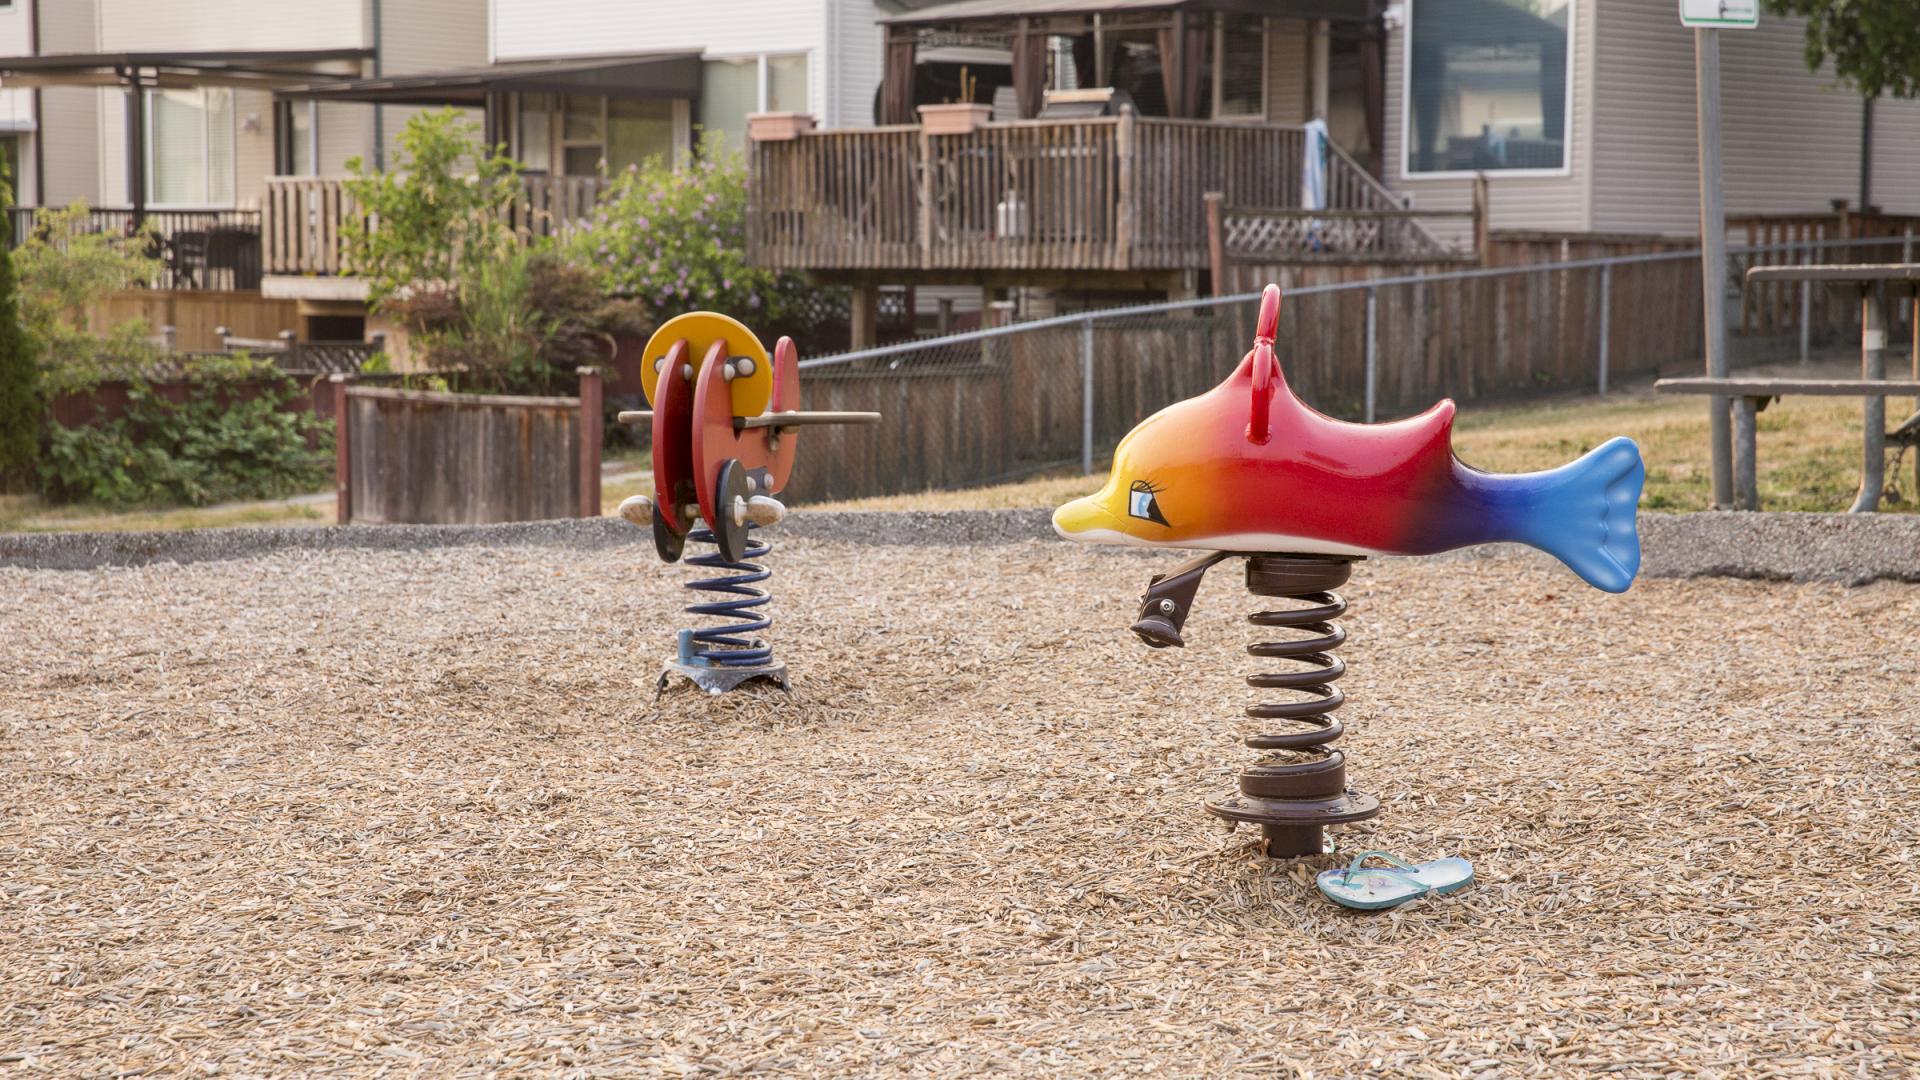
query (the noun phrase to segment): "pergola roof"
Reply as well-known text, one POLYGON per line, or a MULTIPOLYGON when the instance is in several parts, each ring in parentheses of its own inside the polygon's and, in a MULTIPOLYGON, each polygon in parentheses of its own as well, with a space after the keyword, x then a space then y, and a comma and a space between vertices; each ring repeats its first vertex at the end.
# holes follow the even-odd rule
POLYGON ((361 62, 374 56, 372 49, 358 47, 311 50, 196 51, 75 53, 0 58, 0 85, 11 87, 78 86, 133 86, 176 88, 215 85, 270 88, 313 82, 317 78, 346 78, 358 73, 361 62))
POLYGON ((1382 0, 957 0, 889 16, 880 22, 900 26, 918 26, 1016 19, 1023 17, 1121 15, 1178 10, 1239 12, 1246 14, 1304 18, 1355 19, 1371 18, 1384 6, 1382 0))
POLYGON ((688 51, 502 62, 480 68, 290 87, 278 91, 279 97, 394 104, 484 106, 491 93, 556 93, 631 98, 698 98, 700 83, 700 53, 688 51))

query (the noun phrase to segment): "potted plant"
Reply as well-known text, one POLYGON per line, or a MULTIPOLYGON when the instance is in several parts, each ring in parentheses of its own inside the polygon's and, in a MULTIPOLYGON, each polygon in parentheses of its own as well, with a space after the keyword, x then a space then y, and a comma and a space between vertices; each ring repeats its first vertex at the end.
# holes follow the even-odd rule
POLYGON ((976 81, 963 66, 960 75, 961 84, 960 101, 918 106, 924 132, 929 135, 961 135, 968 134, 987 123, 991 115, 991 106, 973 102, 976 81))

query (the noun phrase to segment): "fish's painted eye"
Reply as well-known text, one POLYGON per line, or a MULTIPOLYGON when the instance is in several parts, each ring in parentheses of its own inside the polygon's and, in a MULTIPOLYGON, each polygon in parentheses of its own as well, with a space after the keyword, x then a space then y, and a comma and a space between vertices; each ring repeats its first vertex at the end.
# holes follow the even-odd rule
POLYGON ((1150 521, 1164 526, 1169 524, 1160 509, 1157 500, 1158 488, 1146 481, 1136 480, 1130 485, 1129 498, 1129 516, 1150 521))

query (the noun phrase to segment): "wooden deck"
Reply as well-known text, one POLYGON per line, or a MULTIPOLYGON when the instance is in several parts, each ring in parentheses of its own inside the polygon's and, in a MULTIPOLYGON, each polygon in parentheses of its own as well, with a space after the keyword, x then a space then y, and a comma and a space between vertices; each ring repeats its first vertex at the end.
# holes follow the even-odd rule
MULTIPOLYGON (((1206 268, 1209 257, 1205 194, 1221 192, 1229 206, 1300 207, 1304 130, 1297 126, 1228 124, 1131 116, 993 123, 963 135, 927 135, 916 125, 812 132, 790 140, 754 143, 750 151, 751 192, 747 234, 749 258, 759 266, 801 270, 951 271, 1174 271, 1206 268)), ((1328 172, 1328 204, 1337 209, 1373 211, 1400 210, 1403 204, 1336 148, 1328 172)))
MULTIPOLYGON (((344 275, 342 234, 365 218, 338 177, 268 177, 263 245, 265 272, 272 275, 344 275)), ((598 176, 580 177, 530 176, 522 178, 522 192, 509 211, 510 222, 524 235, 554 235, 585 222, 608 189, 608 181, 598 176)))

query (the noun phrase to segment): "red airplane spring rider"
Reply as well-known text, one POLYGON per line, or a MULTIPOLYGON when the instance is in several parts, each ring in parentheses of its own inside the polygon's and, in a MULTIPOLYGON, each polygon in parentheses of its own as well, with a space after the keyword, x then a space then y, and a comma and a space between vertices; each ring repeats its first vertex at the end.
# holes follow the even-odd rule
POLYGON ((689 613, 739 620, 733 625, 681 632, 679 652, 660 679, 677 672, 716 694, 753 679, 766 677, 786 686, 785 666, 772 661, 772 649, 754 635, 770 626, 768 592, 754 584, 767 578, 768 570, 748 560, 765 554, 771 547, 748 536, 751 527, 772 525, 784 517, 787 509, 774 497, 788 485, 795 461, 799 426, 878 422, 878 413, 801 412, 797 350, 789 338, 780 337, 771 357, 756 335, 734 319, 712 312, 693 312, 674 317, 656 331, 643 350, 642 389, 653 411, 619 413, 620 422, 652 421, 654 494, 632 496, 619 506, 623 518, 652 532, 658 554, 668 563, 680 559, 687 538, 716 543, 720 554, 691 557, 689 563, 731 571, 732 575, 688 583, 689 589, 724 594, 730 598, 691 606, 689 613))

